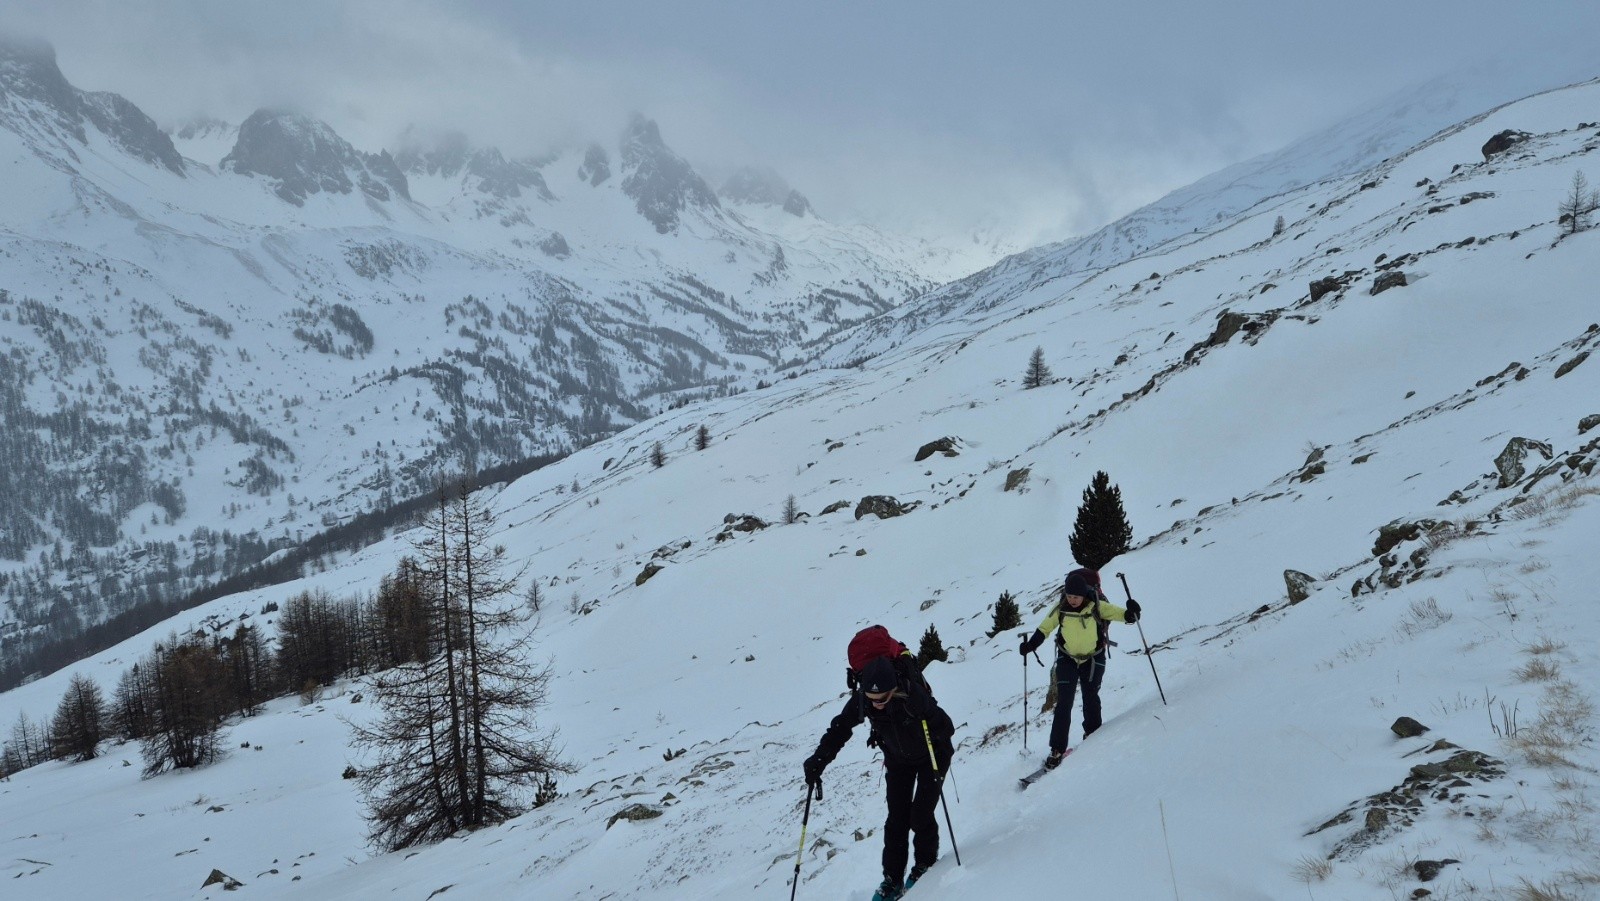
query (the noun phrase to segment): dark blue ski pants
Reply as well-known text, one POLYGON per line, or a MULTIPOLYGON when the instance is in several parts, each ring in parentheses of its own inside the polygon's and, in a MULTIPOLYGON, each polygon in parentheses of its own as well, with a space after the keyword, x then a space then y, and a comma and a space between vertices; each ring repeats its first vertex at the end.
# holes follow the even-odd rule
POLYGON ((1082 687, 1084 737, 1101 727, 1102 719, 1099 691, 1106 663, 1106 652, 1102 650, 1082 663, 1066 655, 1059 655, 1056 661, 1055 672, 1057 697, 1050 737, 1051 753, 1064 752, 1069 746, 1071 715, 1076 689, 1082 687))

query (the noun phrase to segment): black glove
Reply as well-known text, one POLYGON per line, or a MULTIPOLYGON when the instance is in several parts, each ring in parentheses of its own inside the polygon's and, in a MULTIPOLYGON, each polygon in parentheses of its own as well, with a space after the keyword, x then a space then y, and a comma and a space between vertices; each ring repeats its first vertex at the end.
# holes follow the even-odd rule
POLYGON ((820 785, 821 777, 825 764, 817 757, 814 755, 805 760, 803 766, 804 767, 805 779, 807 785, 820 785))
POLYGON ((1130 624, 1136 623, 1139 619, 1141 615, 1141 607, 1137 601, 1130 598, 1128 601, 1126 610, 1125 621, 1130 624))
POLYGON ((1023 638, 1019 648, 1020 655, 1026 657, 1030 650, 1028 638, 1023 638))

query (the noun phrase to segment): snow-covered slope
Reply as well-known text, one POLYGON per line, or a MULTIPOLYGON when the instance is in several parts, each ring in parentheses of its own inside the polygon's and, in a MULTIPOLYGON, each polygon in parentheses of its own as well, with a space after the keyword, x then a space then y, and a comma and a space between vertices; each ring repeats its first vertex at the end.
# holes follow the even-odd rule
MULTIPOLYGON (((232 727, 230 757, 207 769, 139 781, 125 746, 90 764, 42 764, 0 786, 13 825, 0 840, 11 886, 37 897, 221 895, 197 886, 218 867, 258 897, 744 898, 785 893, 800 832, 801 764, 840 703, 845 641, 875 621, 911 643, 932 625, 952 655, 928 675, 960 729, 949 806, 957 843, 912 896, 927 900, 1059 894, 1068 853, 1072 891, 1125 899, 1477 897, 1597 897, 1595 751, 1600 507, 1600 369, 1593 285, 1600 274, 1600 229, 1563 237, 1555 210, 1576 171, 1600 169, 1600 84, 1540 94, 1465 123, 1367 172, 1288 195, 1195 237, 1071 283, 1021 272, 973 286, 972 311, 896 345, 861 343, 860 366, 803 373, 767 389, 676 409, 492 492, 505 544, 547 591, 537 657, 552 657, 556 676, 543 722, 561 728, 566 757, 580 767, 556 801, 506 824, 413 853, 368 857, 341 719, 371 716, 354 683, 307 707, 288 700, 232 727), (1081 489, 1103 468, 1121 488, 1138 547, 1114 562, 1146 609, 1142 631, 1120 627, 1103 694, 1108 722, 1060 771, 1019 797, 1013 782, 1042 755, 1041 674, 1030 673, 1030 749, 1022 755, 1022 681, 1013 633, 987 637, 995 597, 1014 591, 1032 627, 1069 561, 1065 544, 1081 489), (775 517, 790 494, 807 518, 717 540, 729 513, 775 517), (890 495, 915 509, 887 521, 850 512, 867 495, 890 495), (1032 349, 1042 346, 1056 381, 1024 391, 1019 380, 1032 349), (1530 137, 1485 161, 1482 145, 1507 128, 1530 137), (960 454, 913 460, 922 444, 951 436, 960 454), (1312 576, 1309 598, 1285 599, 1287 569, 1312 576), (1389 726, 1405 715, 1432 729, 1400 740, 1389 726), (1510 444, 1526 450, 1521 473, 1497 461, 1510 444), (607 823, 634 802, 660 817, 607 823), (1165 703, 1138 648, 1153 645, 1165 703), (714 437, 706 451, 690 449, 698 425, 714 437), (635 578, 652 559, 665 567, 642 586, 635 578), (1441 863, 1426 885, 1417 864, 1441 863)), ((867 898, 878 879, 882 793, 879 765, 858 737, 826 773, 827 798, 813 807, 797 896, 867 898)), ((222 628, 308 587, 344 596, 370 591, 407 548, 403 535, 302 582, 219 600, 72 668, 106 684, 170 629, 222 628)), ((49 714, 69 671, 0 696, 0 722, 49 714)))
POLYGON ((975 311, 977 305, 993 305, 1048 280, 1064 289, 1092 273, 1171 244, 1192 240, 1267 205, 1282 207, 1286 196, 1319 183, 1348 179, 1403 152, 1441 131, 1535 91, 1592 77, 1589 68, 1557 75, 1564 67, 1553 63, 1510 70, 1498 63, 1404 88, 1376 105, 1326 127, 1287 146, 1221 170, 1175 191, 1089 234, 1022 251, 991 268, 928 293, 890 316, 870 320, 835 347, 835 359, 852 359, 867 345, 897 342, 938 320, 975 311))

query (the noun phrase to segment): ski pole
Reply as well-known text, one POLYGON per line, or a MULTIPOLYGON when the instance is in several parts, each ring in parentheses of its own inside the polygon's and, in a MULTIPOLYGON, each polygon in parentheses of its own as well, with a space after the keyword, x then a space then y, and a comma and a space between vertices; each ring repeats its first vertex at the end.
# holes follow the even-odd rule
MULTIPOLYGON (((1024 733, 1024 755, 1028 750, 1028 722, 1027 709, 1028 687, 1028 661, 1027 654, 1022 655, 1024 667, 1024 689, 1022 697, 1022 722, 1024 733)), ((1026 633, 1019 633, 1019 638, 1024 641, 1027 637, 1026 633)))
POLYGON ((939 786, 939 799, 944 811, 947 827, 957 864, 962 865, 948 809, 948 805, 943 792, 945 773, 940 771, 936 755, 931 742, 931 734, 925 718, 922 725, 930 758, 939 786))
POLYGON ((794 901, 799 879, 805 840, 814 788, 816 799, 822 800, 822 790, 820 781, 814 784, 808 784, 806 788, 807 792, 802 823, 802 827, 791 892, 791 901, 794 901))
MULTIPOLYGON (((1142 615, 1136 623, 1141 637, 1141 641, 1161 698, 1165 707, 1167 703, 1151 654, 1150 649, 1142 629, 1142 615)), ((1133 600, 1124 573, 1118 572, 1117 576, 1121 582, 1128 600, 1133 600)))

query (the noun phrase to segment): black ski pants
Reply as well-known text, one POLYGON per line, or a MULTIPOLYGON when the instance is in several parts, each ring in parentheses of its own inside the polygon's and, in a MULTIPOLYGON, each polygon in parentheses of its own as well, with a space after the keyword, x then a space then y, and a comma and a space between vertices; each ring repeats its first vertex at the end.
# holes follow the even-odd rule
POLYGON ((1064 654, 1057 657, 1055 669, 1057 697, 1050 737, 1050 746, 1052 753, 1064 752, 1069 747, 1071 714, 1076 690, 1081 685, 1083 698, 1083 725, 1085 738, 1103 724, 1099 691, 1106 663, 1106 652, 1102 650, 1082 663, 1064 654))
POLYGON ((940 792, 940 779, 929 766, 902 762, 886 757, 886 780, 888 813, 884 828, 883 870, 886 877, 897 881, 904 878, 908 856, 908 832, 915 832, 915 863, 921 866, 930 866, 938 859, 939 837, 936 813, 940 792))

